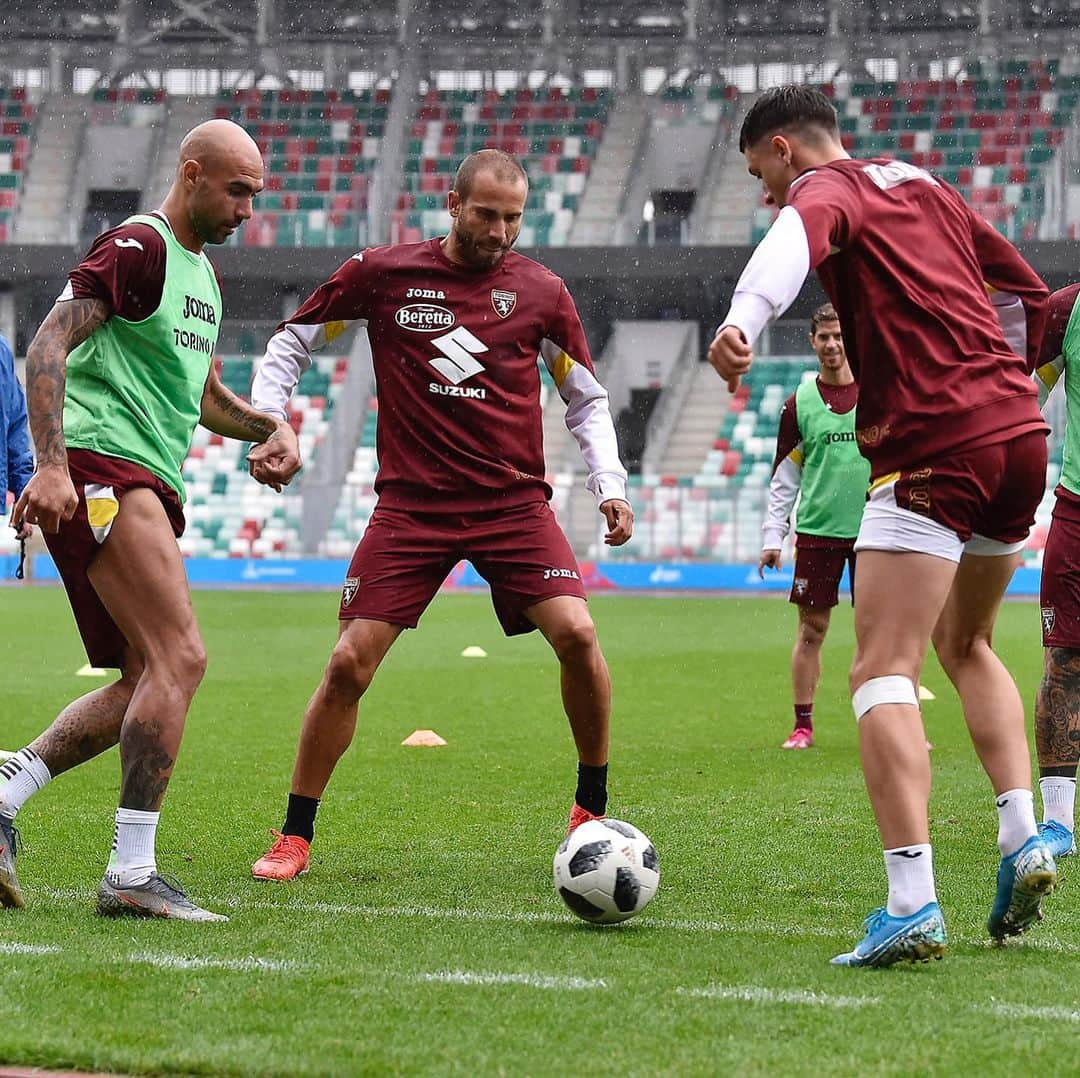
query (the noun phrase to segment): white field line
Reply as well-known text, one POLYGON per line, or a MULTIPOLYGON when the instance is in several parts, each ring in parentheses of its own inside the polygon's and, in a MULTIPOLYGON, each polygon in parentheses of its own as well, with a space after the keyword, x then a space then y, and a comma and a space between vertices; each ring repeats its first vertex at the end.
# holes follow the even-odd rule
MULTIPOLYGON (((880 1005, 880 998, 836 995, 809 990, 781 989, 750 985, 732 986, 711 985, 703 987, 676 986, 671 992, 687 998, 731 1000, 738 1002, 811 1006, 833 1009, 846 1009, 880 1005)), ((248 956, 235 959, 151 952, 133 952, 118 961, 177 971, 218 970, 243 973, 309 973, 322 967, 317 964, 248 956)), ((469 986, 512 987, 519 986, 558 991, 601 990, 610 987, 605 980, 523 973, 476 972, 463 970, 442 970, 403 976, 413 982, 469 986)), ((1080 1009, 995 1002, 990 1004, 970 1003, 966 1009, 1011 1018, 1080 1023, 1080 1009)), ((54 955, 65 951, 61 946, 0 941, 0 954, 34 956, 54 955)), ((408 910, 410 916, 424 916, 424 907, 379 908, 348 907, 349 911, 385 915, 396 910, 408 910)), ((529 920, 565 920, 554 915, 528 915, 529 920)), ((439 910, 437 914, 462 914, 471 911, 439 910)), ((504 920, 476 915, 473 920, 504 920)), ((388 980, 402 980, 400 975, 386 974, 388 980)), ((662 926, 672 923, 658 922, 662 926)))
POLYGON ((559 977, 533 974, 513 973, 487 973, 458 970, 444 970, 419 975, 415 979, 421 982, 461 985, 502 986, 524 986, 542 989, 571 990, 586 990, 607 989, 607 983, 601 979, 592 980, 576 977, 559 977))
POLYGON ((49 945, 27 944, 3 940, 0 944, 0 954, 11 955, 39 956, 59 953, 62 949, 56 945, 49 945))
POLYGON ((1041 1019, 1059 1022, 1063 1021, 1072 1022, 1080 1022, 1080 1010, 1072 1009, 1067 1007, 1045 1006, 1039 1007, 1020 1004, 994 1003, 978 1008, 1003 1017, 1023 1019, 1041 1019))
MULTIPOLYGON (((284 903, 254 902, 233 896, 216 896, 211 903, 232 909, 266 912, 280 911, 306 913, 320 913, 369 919, 388 918, 411 918, 515 924, 580 924, 579 920, 569 913, 489 911, 421 906, 375 906, 290 900, 284 903)), ((643 928, 694 933, 758 935, 795 937, 800 936, 831 938, 838 933, 823 927, 765 922, 730 922, 714 920, 662 919, 645 916, 636 918, 632 923, 643 928)))
POLYGON ((693 998, 720 999, 772 1004, 796 1004, 840 1009, 878 1005, 881 1001, 876 997, 863 997, 835 995, 806 990, 786 990, 755 986, 711 986, 697 989, 677 988, 675 993, 693 998))
MULTIPOLYGON (((254 912, 289 912, 354 917, 361 919, 416 919, 449 920, 493 924, 582 924, 571 913, 495 911, 414 905, 386 906, 310 901, 290 899, 281 903, 248 899, 231 894, 206 895, 207 906, 254 912)), ((631 924, 651 930, 706 934, 834 939, 839 947, 850 933, 850 928, 765 921, 737 921, 654 918, 646 915, 634 918, 631 924)), ((1080 955, 1080 945, 1034 935, 1005 945, 1068 955, 1080 955)), ((49 888, 36 892, 52 901, 80 901, 92 899, 95 892, 85 889, 59 889, 49 888)), ((950 941, 955 944, 995 949, 1003 945, 982 936, 950 935, 950 941)), ((622 930, 620 926, 610 926, 605 930, 614 932, 622 930)))
POLYGON ((149 965, 157 968, 181 971, 196 970, 219 970, 246 973, 283 973, 305 971, 311 967, 288 960, 276 960, 250 956, 234 959, 147 952, 136 952, 128 955, 126 961, 132 964, 149 965))

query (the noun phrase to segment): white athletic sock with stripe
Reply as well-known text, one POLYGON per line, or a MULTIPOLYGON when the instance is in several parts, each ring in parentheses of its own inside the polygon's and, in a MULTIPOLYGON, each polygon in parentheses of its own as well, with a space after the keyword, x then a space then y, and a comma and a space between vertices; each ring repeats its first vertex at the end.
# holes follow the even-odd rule
POLYGON ((106 874, 113 884, 126 887, 144 883, 156 872, 155 839, 160 813, 118 808, 116 812, 116 821, 113 846, 106 874))
POLYGON ((1043 804, 1043 817, 1045 821, 1053 821, 1063 825, 1071 831, 1074 831, 1074 807, 1076 787, 1076 779, 1062 776, 1048 776, 1039 779, 1041 796, 1043 804))
POLYGON ((46 785, 52 777, 47 767, 38 755, 28 747, 19 751, 16 755, 0 764, 0 814, 8 818, 13 818, 28 798, 46 785))
POLYGON ((887 911, 890 916, 905 917, 912 915, 928 903, 937 901, 933 873, 932 850, 929 843, 895 848, 883 851, 889 886, 887 911))
POLYGON ((999 817, 998 845, 1002 856, 1007 857, 1017 852, 1029 838, 1037 834, 1037 825, 1035 820, 1032 791, 1018 788, 1002 792, 995 799, 999 817))

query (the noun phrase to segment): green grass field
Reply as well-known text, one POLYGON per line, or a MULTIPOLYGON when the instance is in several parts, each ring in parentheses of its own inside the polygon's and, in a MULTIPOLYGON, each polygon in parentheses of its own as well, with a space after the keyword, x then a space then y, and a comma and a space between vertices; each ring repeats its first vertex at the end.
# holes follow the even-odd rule
MULTIPOLYGON (((932 814, 939 891, 951 938, 945 962, 873 972, 830 968, 829 957, 856 941, 865 914, 885 897, 880 852, 861 778, 845 677, 852 640, 850 610, 837 611, 816 711, 817 747, 802 754, 777 749, 791 725, 787 665, 795 618, 787 603, 767 600, 597 597, 592 604, 616 687, 610 810, 651 835, 663 861, 660 893, 645 915, 607 930, 575 921, 551 890, 550 867, 574 790, 574 751, 559 704, 555 663, 541 638, 502 639, 485 596, 444 596, 392 652, 362 706, 360 731, 323 800, 311 874, 290 886, 256 885, 247 872, 282 817, 300 715, 335 636, 336 595, 202 592, 195 597, 210 656, 159 829, 159 866, 178 875, 196 899, 232 915, 228 926, 100 920, 92 900, 109 851, 119 769, 115 751, 56 781, 29 803, 18 819, 27 845, 18 862, 29 908, 0 912, 0 1062, 148 1074, 255 1075, 451 1074, 588 1075, 1018 1073, 1071 1067, 1080 1006, 1078 898, 1071 878, 1049 899, 1047 921, 1007 948, 990 947, 984 928, 996 867, 996 814, 951 690, 932 661, 923 679, 939 696, 924 710, 936 765, 932 814), (436 750, 399 745, 415 728, 433 728, 450 743, 436 750), (487 660, 460 659, 467 644, 483 646, 487 660)), ((14 750, 35 736, 68 700, 97 683, 73 675, 85 661, 61 591, 3 589, 0 747, 14 750)), ((1024 603, 1005 607, 997 642, 1030 702, 1041 663, 1037 607, 1024 603)))

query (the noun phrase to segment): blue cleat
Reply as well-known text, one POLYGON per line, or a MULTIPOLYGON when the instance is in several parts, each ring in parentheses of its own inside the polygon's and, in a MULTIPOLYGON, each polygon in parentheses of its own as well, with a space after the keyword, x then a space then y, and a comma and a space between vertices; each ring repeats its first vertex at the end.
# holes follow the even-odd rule
POLYGON ((899 962, 925 962, 931 958, 940 959, 945 952, 947 940, 943 918, 938 902, 930 902, 909 917, 891 917, 885 908, 876 909, 865 920, 866 935, 851 952, 838 955, 831 960, 831 964, 852 967, 884 967, 899 962))
POLYGON ((1076 854, 1075 840, 1073 832, 1057 821, 1044 821, 1038 825, 1038 833, 1055 859, 1076 854))
POLYGON ((1002 858, 998 869, 996 897, 988 920, 988 930, 992 938, 1000 941, 1009 936, 1020 935, 1042 918, 1041 905, 1042 898, 1053 889, 1057 881, 1057 869, 1051 852, 1041 836, 1035 835, 1028 839, 1016 853, 1002 858))

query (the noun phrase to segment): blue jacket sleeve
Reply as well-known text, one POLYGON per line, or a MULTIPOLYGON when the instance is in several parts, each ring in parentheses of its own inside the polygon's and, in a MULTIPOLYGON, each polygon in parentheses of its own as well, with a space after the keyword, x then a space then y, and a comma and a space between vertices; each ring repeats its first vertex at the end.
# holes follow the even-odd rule
POLYGON ((5 397, 7 429, 1 432, 6 439, 8 472, 7 485, 17 500, 33 474, 34 464, 28 425, 27 407, 25 395, 15 373, 14 357, 6 341, 0 340, 0 385, 5 397))

